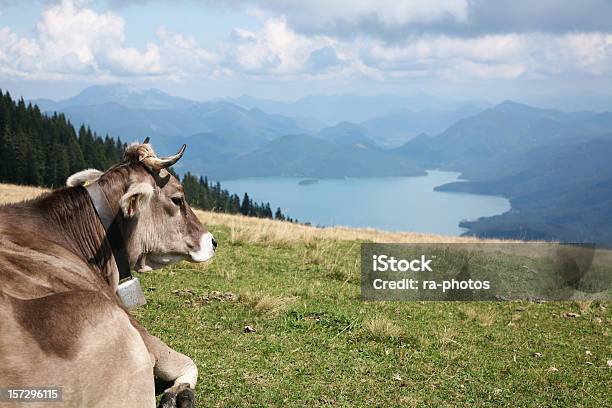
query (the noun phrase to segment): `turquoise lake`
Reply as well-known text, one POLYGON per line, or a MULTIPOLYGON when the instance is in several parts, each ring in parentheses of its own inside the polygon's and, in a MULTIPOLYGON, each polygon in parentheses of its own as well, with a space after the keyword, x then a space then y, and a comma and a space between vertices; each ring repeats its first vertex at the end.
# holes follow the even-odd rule
POLYGON ((459 235, 465 231, 457 225, 464 219, 472 220, 479 217, 500 214, 510 209, 509 201, 502 197, 458 193, 436 192, 433 187, 458 180, 459 173, 436 171, 428 171, 427 176, 417 177, 407 177, 322 179, 312 184, 304 185, 299 184, 305 178, 287 177, 251 178, 222 181, 222 187, 242 197, 245 191, 256 201, 270 202, 273 210, 280 206, 284 213, 303 222, 309 222, 314 225, 327 226, 337 225, 374 228, 393 231, 407 231, 459 235))

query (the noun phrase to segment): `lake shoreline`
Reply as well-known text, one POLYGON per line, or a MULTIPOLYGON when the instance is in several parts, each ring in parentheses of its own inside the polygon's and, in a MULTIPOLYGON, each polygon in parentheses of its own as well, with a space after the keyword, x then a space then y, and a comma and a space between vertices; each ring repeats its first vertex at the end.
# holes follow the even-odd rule
POLYGON ((306 179, 315 180, 311 178, 279 176, 279 177, 255 177, 222 182, 222 186, 232 192, 241 195, 247 192, 251 198, 257 201, 270 202, 273 207, 280 207, 284 213, 299 221, 321 226, 331 226, 342 225, 349 227, 372 228, 394 231, 405 231, 459 236, 470 232, 458 225, 462 222, 472 220, 482 217, 501 214, 511 209, 509 201, 503 197, 435 191, 436 186, 458 181, 459 173, 434 170, 428 170, 425 176, 320 179, 306 186, 298 184, 306 179))

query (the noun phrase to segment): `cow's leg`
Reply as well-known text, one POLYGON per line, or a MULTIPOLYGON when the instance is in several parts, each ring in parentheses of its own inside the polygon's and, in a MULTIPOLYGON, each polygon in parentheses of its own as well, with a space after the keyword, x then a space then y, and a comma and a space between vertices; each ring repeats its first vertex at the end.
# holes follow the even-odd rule
POLYGON ((135 270, 141 273, 148 272, 152 271, 153 269, 149 266, 146 263, 146 254, 143 254, 137 261, 135 268, 135 270))
POLYGON ((161 400, 160 407, 165 408, 177 407, 180 408, 191 408, 195 406, 195 398, 194 391, 197 380, 198 372, 197 367, 192 359, 172 349, 156 337, 149 335, 145 343, 149 351, 155 359, 154 374, 162 380, 174 382, 169 389, 165 390, 161 400))
POLYGON ((170 382, 174 385, 164 391, 160 404, 160 408, 191 408, 195 407, 195 398, 194 391, 198 375, 197 367, 191 358, 170 348, 158 338, 148 333, 139 323, 132 319, 134 325, 140 333, 148 350, 154 361, 154 372, 155 376, 164 381, 170 382))

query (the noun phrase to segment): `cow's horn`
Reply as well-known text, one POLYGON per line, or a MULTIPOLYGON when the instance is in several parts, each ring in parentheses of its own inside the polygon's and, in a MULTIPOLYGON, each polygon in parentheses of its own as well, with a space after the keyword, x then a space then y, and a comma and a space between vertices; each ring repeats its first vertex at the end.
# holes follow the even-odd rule
POLYGON ((177 154, 163 158, 153 157, 155 156, 149 156, 143 159, 143 163, 153 170, 158 171, 164 168, 167 168, 175 164, 184 154, 186 147, 184 143, 181 148, 177 154))
POLYGON ((143 144, 149 144, 150 140, 150 137, 149 138, 148 136, 144 139, 143 144))

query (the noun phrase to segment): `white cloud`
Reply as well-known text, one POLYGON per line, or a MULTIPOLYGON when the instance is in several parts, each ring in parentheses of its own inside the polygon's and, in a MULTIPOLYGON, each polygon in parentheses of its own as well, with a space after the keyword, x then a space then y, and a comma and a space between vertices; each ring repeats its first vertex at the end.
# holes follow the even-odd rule
POLYGON ((448 20, 466 22, 468 15, 468 0, 439 0, 435 1, 427 0, 380 0, 376 1, 360 0, 343 0, 327 1, 323 0, 295 1, 278 0, 252 1, 247 3, 254 3, 265 9, 282 13, 290 18, 291 22, 301 27, 309 26, 321 29, 333 26, 350 26, 360 24, 368 21, 387 26, 400 26, 414 24, 426 24, 448 20))
POLYGON ((612 72, 612 35, 599 33, 573 33, 560 35, 534 34, 509 34, 489 35, 472 38, 460 38, 441 35, 414 37, 401 44, 389 45, 381 41, 371 40, 361 41, 359 45, 361 59, 370 67, 386 72, 393 76, 426 74, 431 77, 439 77, 449 79, 480 79, 501 78, 510 79, 522 76, 540 77, 560 74, 591 75, 603 75, 612 72))
MULTIPOLYGON (((419 77, 449 80, 480 79, 510 79, 522 77, 540 78, 558 75, 605 76, 612 72, 612 34, 599 32, 575 33, 514 33, 488 34, 472 37, 460 37, 447 34, 412 34, 400 41, 391 42, 367 36, 344 38, 323 34, 306 34, 295 29, 286 16, 264 14, 261 28, 254 30, 236 29, 214 49, 204 48, 193 38, 160 27, 150 42, 140 49, 126 46, 126 20, 111 12, 100 13, 88 8, 87 2, 64 0, 58 4, 45 6, 32 38, 19 36, 8 27, 0 28, 0 75, 7 77, 100 81, 114 81, 126 77, 184 80, 238 76, 277 79, 322 79, 363 77, 383 81, 387 79, 419 77)), ((284 5, 286 10, 300 9, 302 17, 321 24, 355 21, 371 18, 388 26, 450 20, 460 23, 470 20, 466 1, 447 0, 435 2, 417 0, 407 1, 382 0, 378 2, 338 0, 323 8, 320 2, 291 2, 276 0, 265 3, 270 7, 284 5)))
POLYGON ((388 42, 401 41, 414 34, 431 34, 466 37, 474 37, 491 34, 524 33, 535 32, 556 33, 609 31, 612 14, 612 2, 608 0, 514 0, 505 2, 486 0, 312 0, 303 1, 283 0, 226 0, 222 2, 207 0, 207 5, 225 7, 229 4, 237 9, 256 8, 256 15, 283 16, 290 26, 300 33, 325 35, 348 39, 363 37, 375 38, 388 42))
POLYGON ((178 33, 169 33, 165 28, 161 27, 157 31, 156 35, 160 42, 159 47, 162 61, 166 69, 167 74, 174 79, 179 79, 187 75, 214 75, 220 73, 219 62, 220 64, 220 56, 215 52, 200 47, 195 39, 178 33))
POLYGON ((307 63, 307 67, 310 71, 314 73, 319 72, 323 72, 329 69, 334 67, 338 67, 343 65, 343 61, 340 60, 334 48, 329 45, 318 49, 310 53, 307 63))
POLYGON ((514 35, 505 35, 488 36, 472 39, 455 38, 443 36, 431 36, 414 38, 400 45, 388 45, 380 41, 365 41, 361 46, 361 57, 366 64, 372 67, 391 72, 394 77, 403 72, 403 75, 428 75, 432 77, 455 78, 514 78, 525 72, 522 64, 526 50, 520 36, 514 35))
POLYGON ((309 67, 308 63, 312 53, 324 47, 332 47, 336 42, 329 38, 321 36, 307 36, 299 34, 290 29, 284 19, 271 18, 266 20, 261 29, 255 32, 239 29, 234 30, 229 39, 223 46, 224 61, 227 66, 235 70, 251 74, 285 76, 306 74, 309 67))
POLYGON ((125 22, 122 18, 111 13, 98 13, 82 6, 80 2, 65 0, 58 4, 46 6, 35 29, 36 36, 32 38, 20 38, 7 27, 3 28, 0 37, 0 55, 5 57, 2 66, 4 72, 11 72, 15 75, 29 78, 46 79, 54 79, 64 77, 102 76, 107 77, 117 75, 158 75, 164 72, 159 51, 155 45, 149 44, 144 52, 124 45, 125 37, 125 22))
POLYGON ((37 43, 26 39, 20 38, 7 27, 0 28, 0 72, 11 75, 14 75, 23 70, 31 70, 36 69, 37 61, 36 57, 40 51, 37 43))
POLYGON ((612 72, 612 34, 606 33, 576 33, 572 34, 568 34, 557 40, 557 46, 559 50, 559 54, 555 55, 550 53, 548 55, 550 64, 561 63, 560 68, 567 67, 594 75, 610 75, 612 72))

